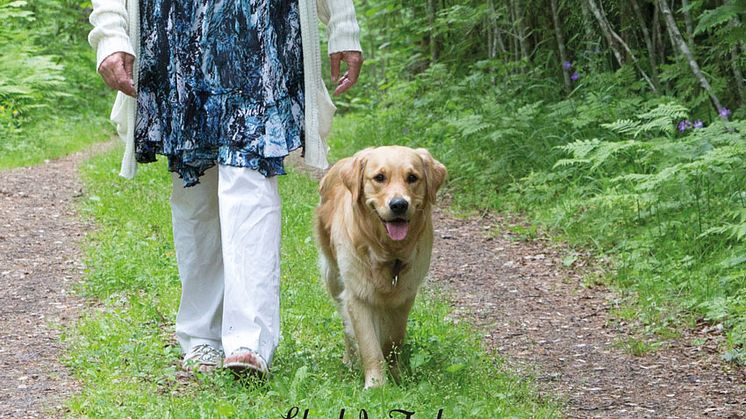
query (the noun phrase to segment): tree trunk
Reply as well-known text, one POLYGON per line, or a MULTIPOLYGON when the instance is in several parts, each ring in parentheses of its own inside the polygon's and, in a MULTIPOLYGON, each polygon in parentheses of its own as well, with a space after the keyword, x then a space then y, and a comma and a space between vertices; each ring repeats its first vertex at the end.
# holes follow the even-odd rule
POLYGON ((555 31, 556 40, 557 40, 559 54, 562 65, 563 76, 566 89, 569 93, 572 89, 572 82, 570 76, 570 67, 565 65, 565 63, 569 63, 569 60, 566 51, 565 43, 560 22, 557 0, 550 0, 555 31))
POLYGON ((523 5, 523 0, 514 0, 516 18, 515 22, 516 22, 519 41, 521 53, 521 58, 527 62, 529 61, 529 51, 528 36, 526 26, 525 17, 525 11, 523 5))
POLYGON ((657 89, 660 89, 660 83, 658 79, 656 56, 656 51, 654 43, 649 30, 648 29, 644 17, 637 1, 638 0, 630 0, 631 4, 641 30, 643 34, 643 38, 648 51, 648 58, 651 69, 651 78, 653 83, 657 89))
POLYGON ((593 18, 589 9, 587 2, 581 0, 581 9, 583 16, 583 23, 585 34, 585 53, 590 63, 592 71, 596 72, 596 61, 593 57, 596 52, 596 48, 599 43, 599 39, 593 28, 593 18))
POLYGON ((687 60, 694 75, 698 80, 703 89, 707 92, 710 97, 713 104, 719 112, 723 109, 720 101, 714 92, 701 70, 695 58, 683 38, 677 26, 673 15, 666 1, 667 0, 657 0, 658 4, 663 15, 673 40, 683 55, 687 60))
POLYGON ((439 42, 437 35, 436 27, 437 5, 436 0, 428 0, 427 4, 427 8, 429 29, 429 36, 430 58, 431 63, 435 63, 439 61, 441 52, 439 42))
MULTIPOLYGON (((680 50, 670 26, 668 24, 664 15, 663 18, 668 35, 669 41, 671 45, 672 51, 677 60, 681 54, 680 50)), ((665 5, 667 10, 671 10, 667 3, 665 5)), ((661 3, 656 0, 656 5, 661 3)), ((661 15, 662 13, 662 8, 658 7, 661 9, 661 15)))
POLYGON ((641 66, 635 55, 623 39, 615 32, 606 18, 602 13, 593 0, 588 0, 588 3, 593 13, 596 17, 602 30, 607 37, 607 40, 621 67, 624 65, 624 61, 620 52, 617 48, 614 41, 618 42, 625 50, 632 60, 638 70, 650 87, 653 92, 657 92, 656 86, 641 66))
POLYGON ((641 66, 635 55, 623 39, 617 34, 612 29, 611 33, 613 37, 617 40, 626 51, 632 60, 638 70, 650 87, 652 91, 657 93, 657 89, 656 86, 649 77, 641 66))
POLYGON ((689 0, 682 0, 682 11, 684 15, 685 20, 685 24, 687 35, 687 42, 690 49, 693 49, 694 39, 693 31, 694 33, 694 27, 690 11, 689 10, 689 0))
POLYGON ((495 47, 496 43, 495 38, 494 40, 495 33, 493 29, 493 25, 494 5, 493 0, 489 0, 490 11, 490 15, 488 15, 486 20, 485 29, 487 37, 487 55, 488 59, 493 59, 497 55, 495 47))
POLYGON ((613 37, 611 33, 610 27, 607 26, 607 22, 602 13, 596 4, 594 0, 586 0, 590 10, 596 19, 598 23, 602 33, 605 38, 617 61, 620 66, 624 66, 624 57, 617 48, 613 37))
POLYGON ((516 0, 509 1, 510 14, 513 28, 512 34, 513 42, 513 53, 514 61, 518 61, 521 59, 520 52, 520 46, 519 35, 517 35, 517 25, 516 23, 518 18, 516 11, 516 6, 515 4, 516 0))
POLYGON ((487 58, 492 59, 496 57, 496 52, 494 46, 495 46, 494 33, 492 29, 492 26, 489 18, 485 26, 485 30, 487 38, 487 58))
POLYGON ((652 21, 653 40, 654 42, 655 48, 658 53, 658 58, 656 61, 660 63, 666 63, 666 47, 663 40, 663 36, 661 30, 661 23, 659 10, 658 6, 654 2, 654 11, 652 21))
MULTIPOLYGON (((743 74, 740 69, 739 62, 739 45, 743 50, 744 46, 743 42, 738 42, 731 48, 731 66, 736 84, 736 89, 739 99, 739 104, 744 104, 744 81, 743 74)), ((741 25, 738 19, 734 18, 729 23, 729 27, 734 29, 741 25)))
POLYGON ((502 35, 502 30, 499 25, 499 22, 496 22, 494 27, 495 35, 496 47, 497 51, 507 57, 508 51, 502 35))
POLYGON ((506 50, 499 24, 497 9, 495 5, 495 0, 489 0, 489 5, 490 15, 488 19, 488 37, 490 41, 489 44, 489 58, 493 59, 497 57, 498 53, 505 54, 506 50))
POLYGON ((742 106, 744 103, 744 80, 743 75, 739 67, 738 59, 739 59, 738 47, 733 45, 731 55, 731 64, 734 76, 736 83, 736 88, 740 103, 742 106))

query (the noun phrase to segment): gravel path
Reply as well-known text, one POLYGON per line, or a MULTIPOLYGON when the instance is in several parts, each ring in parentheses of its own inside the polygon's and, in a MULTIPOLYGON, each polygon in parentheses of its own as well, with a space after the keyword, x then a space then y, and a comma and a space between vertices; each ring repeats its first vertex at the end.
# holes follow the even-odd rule
POLYGON ((678 339, 664 342, 661 348, 641 356, 633 356, 621 349, 619 343, 635 337, 627 324, 612 317, 608 311, 617 305, 618 297, 604 287, 584 287, 578 274, 563 267, 561 250, 547 241, 526 242, 507 232, 510 221, 486 217, 458 220, 439 212, 435 218, 436 238, 430 284, 445 291, 453 305, 455 319, 473 322, 483 331, 488 348, 506 358, 509 366, 522 374, 536 377, 544 392, 567 401, 567 414, 572 417, 634 418, 649 417, 683 418, 706 417, 742 418, 746 416, 746 369, 722 362, 719 354, 724 338, 719 328, 703 326, 678 339), (500 234, 487 234, 499 228, 500 234))
POLYGON ((77 385, 59 361, 64 349, 60 341, 60 329, 72 323, 83 302, 72 294, 71 288, 79 279, 84 268, 81 262, 80 243, 90 226, 80 221, 74 209, 74 199, 82 194, 77 168, 86 157, 113 144, 105 143, 84 152, 34 167, 2 171, 3 181, 0 185, 0 366, 0 417, 46 417, 63 415, 62 401, 77 390, 77 385))

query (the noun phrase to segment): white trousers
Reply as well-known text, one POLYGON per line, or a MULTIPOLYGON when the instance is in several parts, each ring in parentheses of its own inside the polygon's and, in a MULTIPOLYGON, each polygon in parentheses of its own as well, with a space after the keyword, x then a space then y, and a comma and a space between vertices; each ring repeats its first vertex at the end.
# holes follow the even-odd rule
POLYGON ((225 351, 227 355, 243 347, 253 350, 263 357, 269 366, 280 337, 280 260, 281 206, 276 177, 266 178, 255 170, 220 165, 207 170, 197 186, 184 189, 182 180, 174 173, 171 202, 175 249, 182 288, 181 300, 176 322, 176 335, 183 351, 188 352, 198 344, 210 344, 225 351))

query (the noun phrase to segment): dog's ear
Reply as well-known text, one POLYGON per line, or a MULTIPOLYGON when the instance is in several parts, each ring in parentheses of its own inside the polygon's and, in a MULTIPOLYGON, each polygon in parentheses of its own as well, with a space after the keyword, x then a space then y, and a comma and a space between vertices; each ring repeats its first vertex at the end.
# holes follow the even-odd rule
POLYGON ((428 202, 435 204, 437 192, 447 177, 447 170, 443 164, 433 158, 429 151, 423 148, 416 149, 416 151, 422 160, 423 161, 428 202))
POLYGON ((357 153, 346 162, 346 164, 341 173, 342 180, 344 184, 351 192, 353 201, 356 202, 361 198, 363 191, 364 184, 363 179, 366 162, 367 163, 365 150, 357 153))

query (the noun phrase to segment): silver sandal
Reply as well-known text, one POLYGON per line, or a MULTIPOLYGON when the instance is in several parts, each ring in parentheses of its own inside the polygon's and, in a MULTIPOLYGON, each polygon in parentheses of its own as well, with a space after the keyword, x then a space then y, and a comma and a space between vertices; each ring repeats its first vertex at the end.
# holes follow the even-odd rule
POLYGON ((182 367, 185 371, 194 372, 201 372, 205 373, 221 367, 224 355, 223 351, 216 348, 208 344, 201 344, 193 347, 185 356, 182 363, 182 367))

